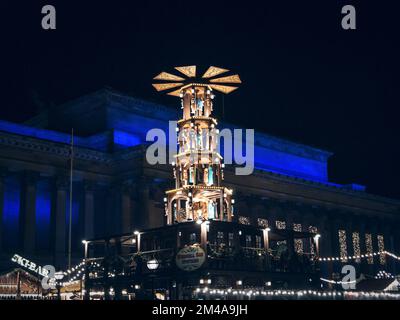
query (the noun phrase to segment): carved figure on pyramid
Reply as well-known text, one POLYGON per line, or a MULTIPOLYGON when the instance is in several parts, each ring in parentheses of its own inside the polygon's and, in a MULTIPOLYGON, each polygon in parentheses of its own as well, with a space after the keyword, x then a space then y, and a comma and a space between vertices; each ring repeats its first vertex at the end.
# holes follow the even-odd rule
POLYGON ((177 125, 179 152, 173 164, 174 170, 175 188, 166 192, 165 205, 168 224, 179 223, 194 220, 204 221, 211 219, 226 221, 232 221, 233 203, 232 190, 222 185, 223 177, 223 158, 218 152, 218 138, 217 120, 212 116, 213 108, 214 90, 227 94, 237 89, 237 86, 230 85, 241 83, 239 75, 233 75, 220 77, 220 74, 231 72, 227 69, 216 67, 210 67, 197 78, 197 66, 186 66, 174 68, 183 75, 180 76, 163 72, 153 78, 158 81, 164 81, 164 83, 154 83, 153 86, 159 91, 167 90, 169 95, 179 97, 182 109, 182 118, 178 120, 177 125))

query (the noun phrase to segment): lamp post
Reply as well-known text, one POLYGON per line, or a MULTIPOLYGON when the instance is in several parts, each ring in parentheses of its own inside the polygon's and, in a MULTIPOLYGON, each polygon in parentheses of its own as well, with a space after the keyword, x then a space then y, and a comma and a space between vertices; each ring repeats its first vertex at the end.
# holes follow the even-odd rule
POLYGON ((265 255, 264 266, 268 271, 270 268, 270 264, 269 247, 269 232, 272 230, 268 227, 267 226, 264 230, 263 228, 263 235, 264 245, 265 255))
POLYGON ((64 277, 64 273, 60 271, 54 274, 55 280, 56 278, 56 282, 57 296, 58 300, 61 300, 61 281, 64 277))
POLYGON ((320 234, 316 234, 314 237, 315 247, 316 256, 318 259, 319 255, 319 239, 321 236, 320 234))
POLYGON ((201 230, 201 245, 204 251, 206 252, 207 248, 207 234, 209 227, 210 221, 206 220, 205 221, 199 220, 198 219, 197 223, 200 224, 201 230), (198 222, 201 221, 200 223, 198 222))
POLYGON ((83 281, 81 279, 81 296, 83 300, 89 300, 90 298, 90 292, 87 284, 88 282, 88 270, 87 265, 88 253, 88 249, 89 241, 85 240, 82 240, 82 244, 84 245, 84 274, 85 280, 83 281), (83 287, 82 282, 84 285, 83 287))
POLYGON ((264 243, 264 247, 267 252, 269 248, 269 232, 272 230, 268 227, 264 229, 263 228, 264 243))
POLYGON ((89 257, 87 257, 88 255, 88 243, 90 243, 86 240, 82 240, 82 244, 84 245, 84 256, 85 260, 89 257))
POLYGON ((140 251, 141 234, 140 233, 137 229, 136 231, 135 229, 134 234, 136 236, 137 240, 137 253, 141 252, 140 251))
POLYGON ((155 300, 155 291, 154 284, 155 272, 158 268, 159 267, 159 263, 157 259, 153 258, 153 259, 147 261, 147 267, 151 272, 150 277, 151 277, 152 295, 152 300, 155 300))

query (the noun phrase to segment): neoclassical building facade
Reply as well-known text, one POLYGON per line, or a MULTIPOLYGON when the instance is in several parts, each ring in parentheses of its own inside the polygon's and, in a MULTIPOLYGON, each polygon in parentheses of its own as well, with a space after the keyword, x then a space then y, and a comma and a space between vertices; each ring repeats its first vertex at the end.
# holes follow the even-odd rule
MULTIPOLYGON (((52 264, 64 270, 67 264, 70 202, 72 205, 72 259, 77 261, 83 258, 82 240, 110 236, 139 229, 159 227, 166 224, 163 199, 165 190, 175 187, 170 165, 149 165, 146 160, 146 133, 153 128, 168 129, 168 120, 178 119, 178 111, 125 95, 110 89, 103 89, 44 112, 23 124, 0 121, 0 268, 7 268, 13 253, 18 253, 42 264, 52 264), (73 186, 72 201, 70 201, 70 129, 74 128, 73 186)), ((369 194, 365 187, 356 184, 340 185, 328 181, 327 162, 332 153, 256 132, 255 141, 255 172, 249 176, 236 176, 232 167, 225 167, 225 184, 235 191, 235 218, 239 223, 316 232, 321 235, 320 252, 321 257, 354 256, 387 250, 400 254, 400 201, 369 194)), ((363 268, 371 273, 384 269, 395 271, 395 263, 386 255, 377 255, 365 260, 363 268)), ((309 250, 309 244, 297 243, 297 250, 309 250)), ((219 128, 234 126, 222 123, 219 128)))

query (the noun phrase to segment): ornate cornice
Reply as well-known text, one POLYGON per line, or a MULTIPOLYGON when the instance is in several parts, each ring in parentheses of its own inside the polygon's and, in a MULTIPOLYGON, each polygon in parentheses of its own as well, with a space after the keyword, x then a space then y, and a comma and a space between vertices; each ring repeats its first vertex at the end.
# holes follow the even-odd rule
MULTIPOLYGON (((65 159, 70 158, 70 145, 43 140, 39 139, 2 132, 0 134, 0 146, 4 146, 27 151, 27 159, 28 161, 31 151, 56 156, 65 159)), ((338 193, 352 197, 356 197, 362 200, 367 200, 380 202, 386 205, 391 205, 400 207, 400 201, 397 200, 371 194, 361 191, 344 189, 339 186, 332 185, 328 183, 314 181, 298 178, 276 173, 255 170, 252 176, 258 177, 264 179, 272 179, 292 183, 301 184, 328 191, 338 193)), ((86 161, 91 161, 106 165, 110 167, 118 167, 121 161, 127 161, 144 156, 144 147, 124 149, 113 154, 109 154, 82 147, 75 147, 74 152, 74 159, 86 161)), ((233 167, 226 167, 225 171, 234 171, 233 167)))
MULTIPOLYGON (((0 145, 31 151, 45 153, 57 156, 64 158, 70 158, 70 146, 64 144, 41 140, 24 136, 24 137, 12 134, 2 132, 0 135, 0 145)), ((84 160, 91 161, 96 161, 102 163, 109 164, 113 161, 112 156, 105 153, 93 150, 80 147, 74 147, 74 159, 84 160)))
MULTIPOLYGON (((388 198, 371 194, 361 191, 354 190, 350 190, 326 183, 313 181, 300 178, 293 177, 271 172, 267 172, 259 170, 255 170, 252 176, 264 179, 286 182, 287 183, 293 183, 307 186, 329 192, 331 192, 350 197, 355 197, 360 200, 380 202, 383 206, 390 205, 399 208, 398 214, 400 212, 400 201, 395 199, 388 198)), ((234 168, 229 167, 224 169, 233 174, 234 168)), ((339 202, 332 202, 332 204, 338 205, 349 206, 339 202)), ((321 201, 321 203, 327 203, 327 201, 320 199, 315 198, 315 200, 321 201)), ((372 209, 358 208, 364 210, 370 210, 375 211, 372 209)), ((389 214, 394 214, 394 212, 386 212, 389 214)))

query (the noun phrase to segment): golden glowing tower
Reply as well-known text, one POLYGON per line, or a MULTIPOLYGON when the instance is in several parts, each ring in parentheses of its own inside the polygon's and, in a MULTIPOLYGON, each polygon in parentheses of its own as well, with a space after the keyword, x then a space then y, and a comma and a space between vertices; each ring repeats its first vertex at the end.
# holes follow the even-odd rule
POLYGON ((229 70, 212 66, 197 80, 196 75, 196 66, 183 66, 174 68, 186 77, 180 76, 165 72, 161 73, 153 78, 160 82, 152 84, 157 91, 168 91, 168 95, 180 97, 183 114, 177 126, 179 148, 174 165, 175 189, 166 192, 165 207, 168 224, 191 221, 203 221, 211 219, 225 221, 232 221, 233 207, 232 190, 222 186, 224 164, 217 148, 218 138, 217 120, 211 116, 213 109, 214 90, 227 94, 237 89, 237 86, 228 84, 241 84, 240 75, 219 76, 229 72, 229 70))

